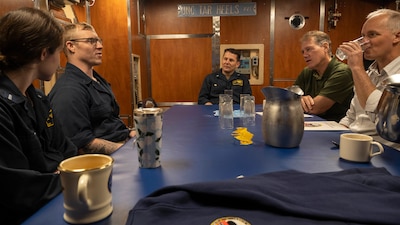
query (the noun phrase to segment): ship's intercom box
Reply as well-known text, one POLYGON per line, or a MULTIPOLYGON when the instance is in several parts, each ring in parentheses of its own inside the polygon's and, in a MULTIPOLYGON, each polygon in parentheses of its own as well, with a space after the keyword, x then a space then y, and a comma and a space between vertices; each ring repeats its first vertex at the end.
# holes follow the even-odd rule
POLYGON ((248 74, 248 76, 251 72, 251 62, 250 64, 251 58, 249 57, 241 57, 240 61, 240 65, 237 69, 236 71, 239 73, 244 74, 248 74))

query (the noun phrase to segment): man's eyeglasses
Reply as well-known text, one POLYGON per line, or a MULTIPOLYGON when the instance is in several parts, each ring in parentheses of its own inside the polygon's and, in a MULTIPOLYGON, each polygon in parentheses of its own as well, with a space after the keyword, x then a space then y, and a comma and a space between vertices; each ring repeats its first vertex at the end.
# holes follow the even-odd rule
POLYGON ((97 44, 99 42, 101 45, 103 42, 101 38, 79 38, 77 39, 72 39, 69 41, 80 42, 85 42, 89 43, 93 45, 97 44))

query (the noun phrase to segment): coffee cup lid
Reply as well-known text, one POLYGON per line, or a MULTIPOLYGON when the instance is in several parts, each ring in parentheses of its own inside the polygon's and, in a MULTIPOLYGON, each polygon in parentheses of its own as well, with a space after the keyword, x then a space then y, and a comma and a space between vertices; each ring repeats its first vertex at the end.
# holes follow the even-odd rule
POLYGON ((160 108, 139 108, 134 110, 134 115, 137 116, 148 116, 146 115, 155 116, 161 114, 162 114, 163 110, 160 108))

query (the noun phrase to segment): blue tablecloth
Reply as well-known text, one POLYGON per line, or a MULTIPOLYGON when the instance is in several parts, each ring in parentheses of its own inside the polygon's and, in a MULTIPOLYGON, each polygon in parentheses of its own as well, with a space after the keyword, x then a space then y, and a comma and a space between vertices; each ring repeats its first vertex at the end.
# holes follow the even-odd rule
MULTIPOLYGON (((218 118, 212 114, 219 106, 192 105, 194 106, 173 106, 164 113, 163 120, 163 134, 161 156, 161 167, 156 169, 142 169, 138 167, 137 153, 132 140, 128 142, 120 149, 112 155, 115 161, 113 172, 112 190, 114 211, 110 217, 95 224, 119 225, 126 223, 129 212, 140 199, 158 189, 172 185, 179 185, 198 182, 218 181, 235 178, 242 175, 246 177, 264 173, 291 170, 308 173, 315 173, 339 171, 354 168, 374 168, 385 167, 391 174, 400 175, 400 152, 386 147, 384 153, 373 158, 370 163, 353 163, 339 159, 338 149, 332 144, 332 140, 338 142, 341 131, 325 132, 308 131, 304 133, 300 147, 288 149, 275 148, 264 144, 261 129, 261 116, 256 114, 256 125, 247 129, 254 134, 252 145, 242 146, 231 134, 232 130, 223 130, 219 128, 218 118)), ((52 200, 24 223, 26 225, 35 225, 50 224, 54 225, 67 224, 63 219, 63 198, 61 194, 52 200)), ((235 127, 239 125, 240 119, 234 119, 235 127)), ((260 111, 261 106, 257 105, 255 111, 260 111)))

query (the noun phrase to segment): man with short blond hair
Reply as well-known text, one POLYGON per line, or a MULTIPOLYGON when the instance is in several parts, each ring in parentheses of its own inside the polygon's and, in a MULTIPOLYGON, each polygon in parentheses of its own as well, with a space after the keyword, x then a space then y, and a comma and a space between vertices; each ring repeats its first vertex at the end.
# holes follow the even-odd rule
POLYGON ((100 153, 109 154, 117 150, 130 137, 135 135, 134 131, 130 132, 129 130, 119 117, 119 106, 116 100, 109 83, 96 72, 93 67, 102 64, 102 53, 103 45, 95 30, 90 24, 84 23, 66 25, 64 37, 65 43, 64 49, 68 62, 66 66, 65 73, 59 78, 49 94, 50 99, 53 105, 54 113, 60 118, 65 133, 79 149, 80 153, 100 153))

